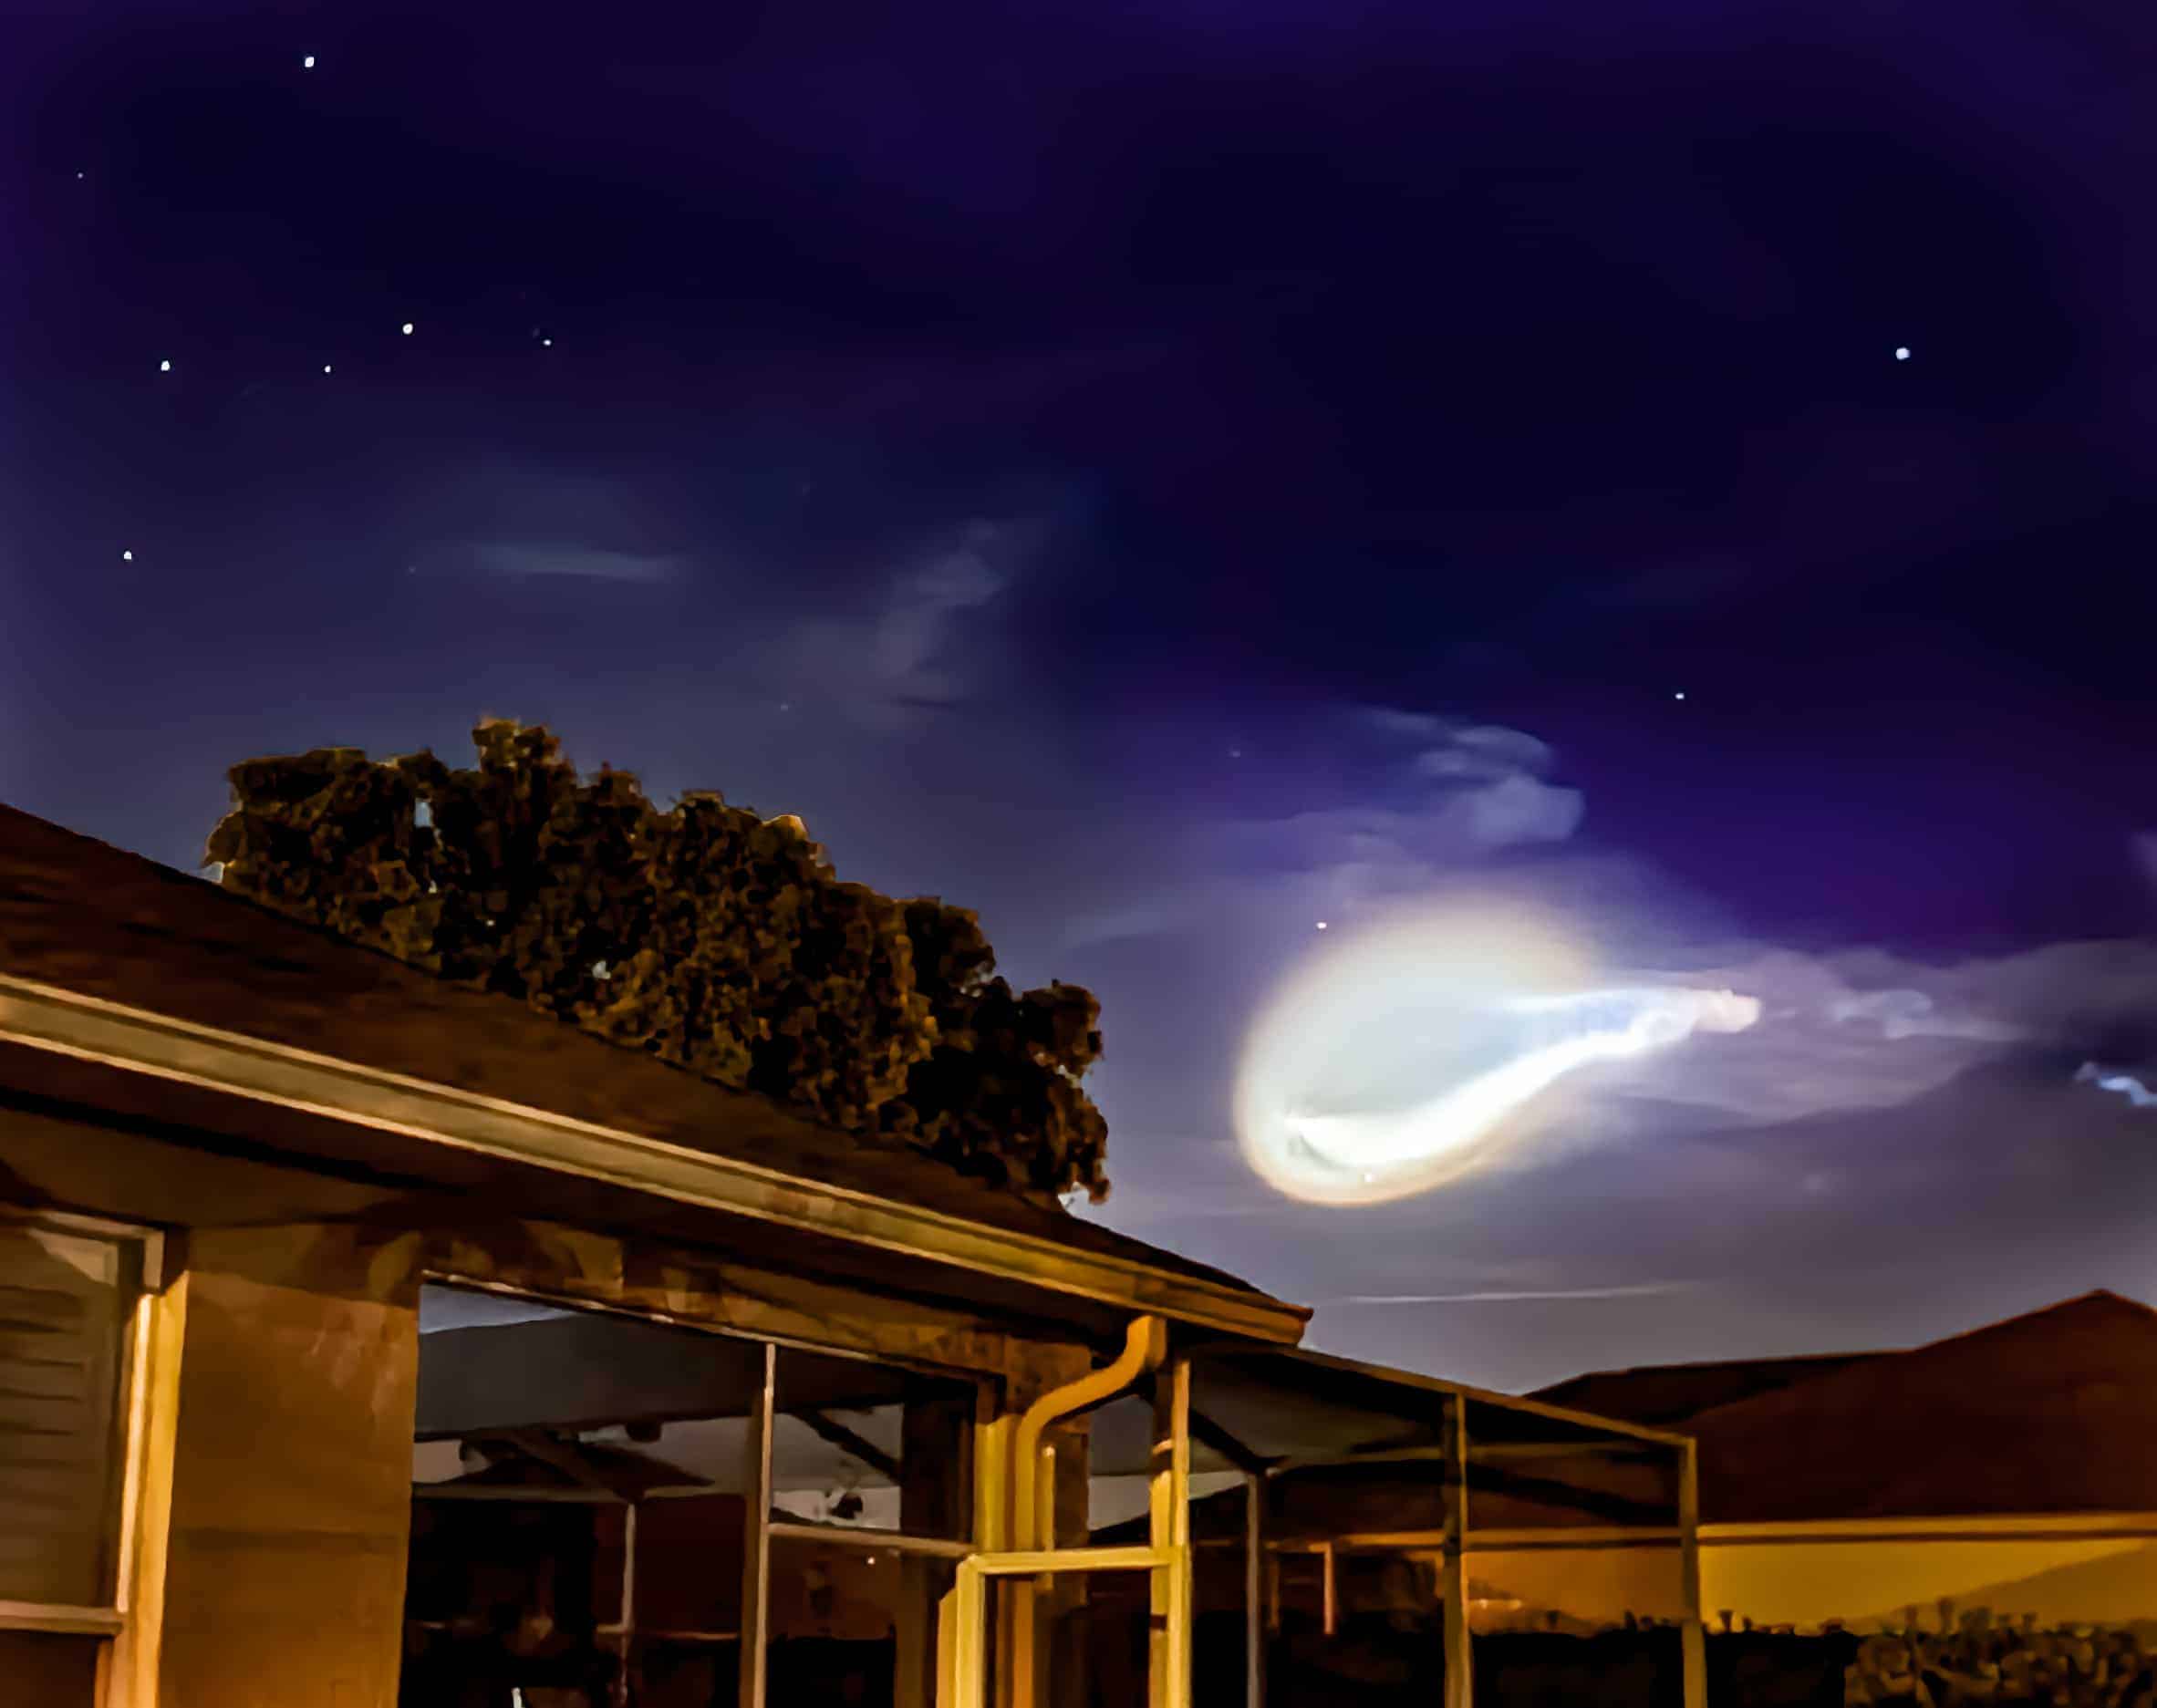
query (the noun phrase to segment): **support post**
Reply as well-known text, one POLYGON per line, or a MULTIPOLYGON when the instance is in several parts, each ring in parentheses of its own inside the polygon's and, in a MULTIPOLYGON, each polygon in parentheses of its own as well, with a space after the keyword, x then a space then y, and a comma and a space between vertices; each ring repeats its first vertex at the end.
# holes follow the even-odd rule
POLYGON ((1685 1708, 1706 1708, 1707 1692, 1698 1535, 1699 1507, 1696 1441, 1687 1439, 1680 1454, 1678 1501, 1682 1609, 1682 1668, 1685 1708))
POLYGON ((615 1708, 630 1708, 641 1692, 637 1684, 637 1631, 636 1607, 639 1503, 633 1498, 624 1505, 623 1537, 623 1561, 619 1588, 618 1640, 615 1708))
POLYGON ((1265 1708, 1267 1630, 1265 1525, 1266 1480, 1262 1472, 1245 1473, 1245 1568, 1244 1579, 1246 1676, 1245 1708, 1265 1708))
POLYGON ((762 1380, 755 1395, 746 1434, 743 1484, 745 1508, 742 1589, 741 1602, 738 1701, 741 1708, 766 1708, 765 1641, 768 1628, 770 1529, 773 1488, 772 1442, 775 1395, 776 1346, 764 1343, 762 1380))
MULTIPOLYGON (((910 1384, 903 1403, 900 1454, 888 1472, 899 1486, 901 1531, 954 1539, 968 1532, 970 1484, 975 1473, 971 1445, 980 1396, 974 1392, 949 1395, 910 1384)), ((905 1551, 899 1556, 900 1599, 895 1620, 895 1708, 934 1708, 938 1588, 949 1571, 944 1561, 921 1554, 905 1551)))
POLYGON ((1190 1361, 1178 1356, 1156 1378, 1149 1494, 1149 1530, 1152 1548, 1167 1552, 1167 1563, 1152 1570, 1148 1708, 1190 1708, 1193 1593, 1188 1509, 1190 1361))
POLYGON ((1455 1393, 1448 1398, 1445 1418, 1447 1451, 1445 1468, 1447 1519, 1443 1561, 1444 1708, 1473 1708, 1472 1639, 1468 1622, 1467 1548, 1468 1529, 1467 1487, 1469 1450, 1466 1394, 1455 1393))

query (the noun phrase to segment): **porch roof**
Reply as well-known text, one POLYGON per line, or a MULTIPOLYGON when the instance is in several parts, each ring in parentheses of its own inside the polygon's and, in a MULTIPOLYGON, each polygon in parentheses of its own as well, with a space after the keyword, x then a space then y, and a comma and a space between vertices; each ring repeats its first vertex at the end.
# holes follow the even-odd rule
POLYGON ((599 1225, 648 1227, 676 1237, 738 1247, 747 1228, 804 1259, 844 1249, 1021 1300, 1050 1294, 1278 1343, 1296 1341, 1309 1314, 1234 1278, 962 1174, 913 1148, 825 1129, 766 1099, 732 1090, 551 1020, 507 999, 465 989, 289 919, 202 880, 0 805, 0 1089, 122 1112, 182 1112, 183 1131, 207 1145, 238 1132, 256 1150, 404 1190, 482 1196, 490 1214, 579 1212, 599 1225))

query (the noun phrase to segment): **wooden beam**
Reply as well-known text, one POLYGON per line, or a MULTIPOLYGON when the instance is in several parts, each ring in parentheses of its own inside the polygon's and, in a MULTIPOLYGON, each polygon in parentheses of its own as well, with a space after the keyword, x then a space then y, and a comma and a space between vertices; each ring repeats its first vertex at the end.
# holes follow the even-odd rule
POLYGON ((769 1620, 770 1531, 773 1489, 772 1428, 776 1384, 776 1347, 765 1344, 760 1402, 751 1414, 744 1452, 745 1539, 743 1553, 738 1701, 741 1708, 767 1708, 765 1642, 769 1620))
POLYGON ((1227 1429, 1193 1407, 1189 1413, 1189 1429, 1192 1438, 1229 1461, 1237 1469, 1248 1476, 1262 1475, 1270 1466, 1270 1462, 1244 1444, 1227 1429))
MULTIPOLYGON (((659 1138, 0 973, 0 1040, 214 1092, 458 1154, 534 1168, 725 1216, 748 1218, 784 1235, 810 1235, 1085 1300, 1291 1346, 1300 1339, 1311 1313, 1235 1283, 1159 1268, 1132 1257, 1084 1249, 1048 1234, 1017 1230, 777 1170, 704 1145, 712 1139, 754 1152, 742 1130, 699 1131, 686 1120, 668 1123, 680 1137, 659 1138)), ((741 1127, 792 1128, 793 1119, 758 1099, 700 1092, 698 1111, 732 1115, 741 1127)), ((564 1028, 561 1048, 597 1057, 594 1040, 564 1028)), ((632 1055, 623 1066, 647 1071, 632 1055)))
POLYGON ((1469 1526, 1468 1501, 1469 1441, 1467 1427, 1467 1396, 1457 1393, 1444 1409, 1452 1461, 1447 1471, 1447 1527, 1442 1563, 1444 1591, 1444 1708, 1473 1708, 1472 1638, 1467 1615, 1467 1544, 1469 1526))
POLYGON ((1480 1464, 1525 1462, 1577 1457, 1623 1461, 1667 1461, 1672 1451, 1667 1444, 1625 1440, 1500 1444, 1474 1447, 1473 1462, 1480 1464))
POLYGON ((1476 1465, 1472 1460, 1467 1467, 1466 1485, 1482 1493, 1512 1496, 1600 1517, 1620 1527, 1668 1527, 1670 1514, 1666 1506, 1605 1492, 1591 1490, 1558 1479, 1532 1476, 1495 1466, 1476 1465))
POLYGON ((626 1502, 634 1498, 638 1491, 625 1479, 616 1479, 585 1459, 573 1445, 539 1430, 513 1430, 488 1433, 470 1437, 484 1450, 489 1443, 499 1443, 531 1459, 558 1470, 579 1485, 626 1502))
POLYGON ((1188 1356, 1178 1356, 1154 1382, 1154 1437, 1150 1458, 1149 1536, 1152 1552, 1167 1559, 1151 1573, 1148 1708, 1191 1708, 1193 1595, 1188 1505, 1191 1367, 1188 1356))
MULTIPOLYGON (((1267 1610, 1265 1600, 1265 1576, 1268 1563, 1264 1539, 1265 1527, 1266 1479, 1261 1472, 1247 1472, 1245 1475, 1245 1568, 1244 1579, 1246 1655, 1246 1708, 1265 1708, 1267 1610)), ((1198 1420, 1193 1413, 1194 1433, 1198 1420)))
POLYGON ((1707 1695, 1704 1628, 1701 1606, 1701 1578, 1698 1537, 1699 1512, 1696 1441, 1686 1441, 1678 1465, 1681 1592, 1683 1610, 1682 1655, 1684 1708, 1706 1708, 1707 1695))
POLYGON ((813 1408, 782 1413, 802 1423, 821 1439, 863 1463, 896 1486, 901 1481, 900 1461, 848 1426, 813 1408))

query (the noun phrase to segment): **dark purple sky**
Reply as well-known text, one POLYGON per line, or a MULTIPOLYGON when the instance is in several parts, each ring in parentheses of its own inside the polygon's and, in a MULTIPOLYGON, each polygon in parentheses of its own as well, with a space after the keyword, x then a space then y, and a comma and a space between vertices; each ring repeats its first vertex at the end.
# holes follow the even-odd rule
POLYGON ((849 876, 977 905, 1016 977, 1078 978, 1105 1000, 1115 1221, 1321 1306, 1317 1343, 1512 1386, 1599 1363, 1906 1341, 2100 1283, 2156 1299, 2157 1112, 2074 1077, 2086 1061, 2157 1075, 2157 764, 2155 222, 2157 25, 2124 3, 1245 0, 886 7, 805 3, 566 12, 46 1, 1 20, 0 796, 178 864, 196 857, 235 758, 327 742, 456 753, 481 712, 553 723, 578 758, 805 817, 849 876), (1228 1115, 1231 1061, 1254 1008, 1330 916, 1348 929, 1386 898, 1497 887, 1565 908, 1627 972, 1741 976, 1771 1007, 1753 1034, 1672 1051, 1648 1077, 1575 1086, 1540 1136, 1474 1181, 1374 1210, 1319 1210, 1276 1197, 1240 1161, 1228 1115), (1487 725, 1528 734, 1504 776, 1457 763, 1487 725))

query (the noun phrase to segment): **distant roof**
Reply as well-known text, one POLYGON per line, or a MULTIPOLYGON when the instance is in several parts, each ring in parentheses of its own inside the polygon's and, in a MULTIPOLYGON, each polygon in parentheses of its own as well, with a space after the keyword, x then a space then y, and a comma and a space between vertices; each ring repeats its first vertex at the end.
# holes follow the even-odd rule
POLYGON ((1712 1408, 1779 1389, 1879 1357, 1882 1353, 1845 1353, 1638 1367, 1585 1373, 1540 1390, 1531 1396, 1546 1403, 1657 1427, 1672 1427, 1712 1408))
POLYGON ((939 1216, 1174 1278, 1243 1301, 1272 1338, 1291 1337, 1302 1313, 1225 1274, 963 1174, 908 1145, 827 1130, 765 1099, 731 1089, 553 1020, 512 999, 463 989, 286 917, 206 882, 0 804, 0 976, 413 1080, 939 1216))
POLYGON ((1699 1442, 1702 1517, 1706 1523, 2157 1511, 2157 1309, 2100 1290, 1910 1351, 1854 1359, 1701 1413, 1683 1425, 1699 1442))

